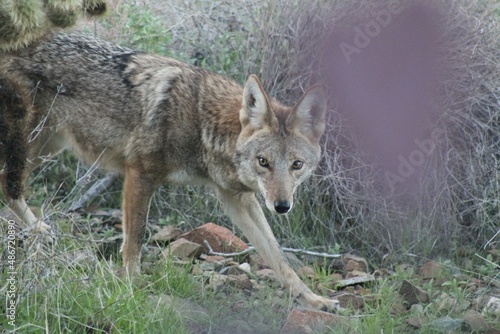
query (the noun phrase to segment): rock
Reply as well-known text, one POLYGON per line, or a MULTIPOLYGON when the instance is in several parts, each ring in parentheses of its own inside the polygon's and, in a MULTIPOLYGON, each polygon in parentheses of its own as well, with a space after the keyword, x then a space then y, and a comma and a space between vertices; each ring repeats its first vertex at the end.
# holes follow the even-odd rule
POLYGON ((241 264, 237 267, 245 273, 251 274, 251 268, 250 264, 245 262, 241 264))
POLYGON ((297 275, 303 279, 314 279, 316 276, 315 272, 313 268, 309 266, 302 266, 304 267, 300 268, 296 271, 297 275))
POLYGON ((405 314, 408 312, 407 307, 407 306, 401 296, 398 296, 392 304, 390 313, 393 315, 400 316, 405 314))
POLYGON ((440 318, 432 321, 424 326, 425 328, 429 328, 433 331, 440 333, 449 333, 460 327, 464 321, 461 319, 454 319, 450 317, 446 316, 447 317, 440 318))
POLYGON ((410 307, 410 312, 413 314, 422 314, 424 313, 424 309, 422 305, 420 304, 415 304, 410 307))
POLYGON ((406 322, 410 325, 416 328, 421 328, 423 324, 423 320, 422 320, 421 316, 414 316, 416 317, 411 317, 406 319, 406 322))
POLYGON ((439 297, 436 298, 436 302, 437 308, 439 312, 448 312, 446 313, 452 312, 459 313, 463 312, 469 308, 471 304, 469 300, 463 300, 460 302, 455 298, 443 292, 439 297))
POLYGON ((201 275, 203 274, 203 270, 199 264, 194 264, 191 270, 191 274, 195 276, 201 275))
POLYGON ((428 303, 429 299, 427 292, 417 286, 415 286, 408 281, 403 279, 402 285, 399 291, 399 293, 403 298, 406 303, 408 303, 409 308, 412 305, 420 303, 428 303))
POLYGON ((494 297, 495 296, 490 296, 483 310, 483 315, 489 315, 497 317, 500 317, 500 298, 494 297))
POLYGON ((241 266, 237 264, 236 265, 232 265, 224 268, 220 271, 221 274, 232 275, 239 275, 244 274, 248 274, 250 273, 246 271, 239 267, 241 266))
POLYGON ((349 322, 347 318, 338 315, 325 312, 306 309, 296 307, 290 312, 282 328, 281 333, 285 334, 298 333, 314 333, 319 332, 323 329, 324 331, 328 326, 337 329, 343 329, 347 331, 349 326, 349 322))
POLYGON ((239 238, 231 231, 224 227, 211 223, 207 223, 189 232, 182 234, 180 237, 203 246, 207 253, 208 249, 204 243, 206 239, 214 252, 239 252, 247 249, 248 245, 239 238))
POLYGON ((239 275, 228 275, 227 277, 226 284, 229 286, 242 290, 252 290, 253 286, 252 282, 246 274, 243 274, 239 275))
POLYGON ((422 278, 427 279, 436 278, 440 278, 443 276, 444 272, 443 268, 439 263, 432 261, 428 261, 424 265, 423 264, 419 270, 419 276, 422 278))
POLYGON ((175 239, 175 238, 179 237, 182 233, 181 229, 171 225, 168 225, 153 235, 151 239, 151 242, 158 242, 165 243, 175 239))
POLYGON ((477 332, 483 332, 489 330, 490 326, 489 325, 482 315, 477 312, 473 310, 469 310, 464 316, 464 321, 465 323, 472 331, 477 332))
POLYGON ((207 262, 201 262, 200 265, 201 270, 204 271, 209 271, 211 272, 216 270, 216 267, 215 263, 207 262))
POLYGON ((348 308, 363 309, 364 305, 364 301, 362 296, 347 292, 342 292, 335 294, 331 297, 338 300, 341 308, 348 308))
POLYGON ((258 278, 264 281, 278 282, 278 279, 275 272, 271 269, 262 269, 255 272, 258 278))
POLYGON ((361 257, 350 254, 346 254, 342 256, 342 260, 344 263, 344 270, 348 272, 352 271, 367 272, 368 272, 368 265, 366 259, 365 259, 361 257))
POLYGON ((169 253, 170 254, 177 257, 181 259, 190 259, 198 257, 203 251, 203 247, 196 243, 187 240, 183 238, 180 238, 169 244, 171 245, 163 251, 163 254, 168 257, 169 253))
POLYGON ((248 257, 248 261, 251 265, 253 273, 261 269, 268 269, 270 268, 264 260, 260 254, 254 253, 255 254, 250 254, 248 257))
POLYGON ((209 277, 209 286, 212 290, 217 291, 225 285, 228 278, 228 276, 226 275, 219 274, 215 273, 211 273, 209 277))

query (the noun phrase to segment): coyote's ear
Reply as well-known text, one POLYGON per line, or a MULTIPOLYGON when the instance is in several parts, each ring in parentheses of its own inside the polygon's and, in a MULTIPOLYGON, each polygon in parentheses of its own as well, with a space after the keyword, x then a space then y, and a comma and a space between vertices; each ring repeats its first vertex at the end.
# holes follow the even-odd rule
POLYGON ((258 78, 254 74, 250 75, 245 84, 243 90, 243 95, 242 108, 240 112, 240 121, 243 127, 250 126, 252 129, 257 130, 262 129, 264 126, 271 125, 274 115, 270 109, 268 99, 258 78))
POLYGON ((325 123, 326 103, 322 87, 317 85, 309 89, 298 102, 289 116, 287 120, 287 128, 298 131, 303 135, 313 142, 319 142, 325 128, 325 123))

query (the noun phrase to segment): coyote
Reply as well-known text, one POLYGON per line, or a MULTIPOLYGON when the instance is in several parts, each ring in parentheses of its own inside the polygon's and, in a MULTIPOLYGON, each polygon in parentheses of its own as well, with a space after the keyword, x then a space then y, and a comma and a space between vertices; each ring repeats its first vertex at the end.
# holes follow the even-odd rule
POLYGON ((23 50, 3 54, 0 60, 0 164, 3 168, 0 179, 8 205, 22 221, 24 227, 33 226, 42 231, 51 228, 36 218, 27 205, 22 194, 27 174, 45 159, 67 148, 84 161, 124 175, 123 216, 124 239, 121 249, 125 272, 129 275, 139 274, 141 243, 144 237, 151 196, 160 184, 207 184, 214 188, 222 202, 225 212, 255 247, 291 294, 303 304, 317 309, 338 310, 338 301, 315 295, 301 280, 288 264, 267 222, 255 194, 259 192, 264 196, 266 207, 274 213, 285 214, 292 208, 294 190, 312 173, 320 158, 319 140, 324 131, 326 106, 321 87, 317 86, 310 88, 293 108, 285 106, 266 94, 258 78, 251 74, 243 87, 220 75, 164 57, 135 51, 79 32, 57 32, 51 33, 23 50))

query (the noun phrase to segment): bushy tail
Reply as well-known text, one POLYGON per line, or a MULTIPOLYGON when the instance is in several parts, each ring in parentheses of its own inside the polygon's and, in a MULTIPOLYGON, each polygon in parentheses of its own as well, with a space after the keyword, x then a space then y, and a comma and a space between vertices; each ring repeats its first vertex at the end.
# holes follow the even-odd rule
POLYGON ((0 74, 0 170, 3 169, 4 186, 3 190, 7 194, 3 194, 13 199, 18 199, 22 194, 27 161, 28 147, 26 128, 31 106, 21 87, 11 80, 0 74))

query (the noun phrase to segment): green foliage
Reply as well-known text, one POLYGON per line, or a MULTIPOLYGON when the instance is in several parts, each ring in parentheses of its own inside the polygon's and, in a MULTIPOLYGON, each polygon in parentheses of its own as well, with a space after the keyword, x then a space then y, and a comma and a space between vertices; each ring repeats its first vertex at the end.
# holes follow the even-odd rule
POLYGON ((117 6, 116 11, 109 15, 102 23, 107 29, 113 29, 118 26, 120 30, 117 42, 128 47, 150 53, 168 55, 172 54, 169 48, 171 41, 171 34, 167 27, 148 5, 141 5, 128 2, 123 2, 117 6))

